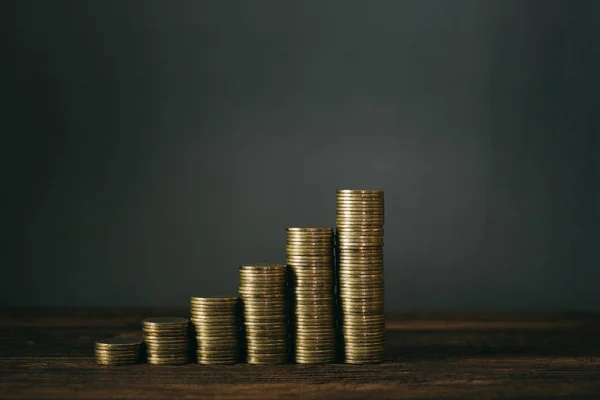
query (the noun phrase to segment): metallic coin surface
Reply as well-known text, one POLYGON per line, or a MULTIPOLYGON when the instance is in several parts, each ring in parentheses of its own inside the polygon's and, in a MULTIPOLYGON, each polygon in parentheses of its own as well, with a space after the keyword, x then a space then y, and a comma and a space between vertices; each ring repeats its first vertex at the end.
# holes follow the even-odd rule
POLYGON ((385 345, 383 252, 385 212, 384 203, 384 195, 383 191, 361 190, 336 190, 336 234, 335 238, 337 261, 337 291, 339 295, 340 320, 338 321, 344 344, 344 361, 353 364, 382 362, 385 345))

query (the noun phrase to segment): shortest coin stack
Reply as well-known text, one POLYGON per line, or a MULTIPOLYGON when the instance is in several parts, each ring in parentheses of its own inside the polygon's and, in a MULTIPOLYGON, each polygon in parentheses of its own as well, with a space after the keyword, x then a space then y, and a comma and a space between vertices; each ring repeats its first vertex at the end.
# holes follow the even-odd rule
POLYGON ((238 361, 239 348, 238 344, 239 338, 239 297, 217 297, 213 298, 201 297, 191 297, 191 320, 195 328, 197 344, 197 362, 200 364, 232 364, 238 361))
POLYGON ((113 338, 105 339, 96 341, 95 346, 95 351, 96 361, 98 364, 109 365, 126 365, 137 364, 140 359, 142 340, 135 338, 115 337, 113 338))
POLYGON ((148 318, 143 321, 144 338, 146 346, 148 364, 163 365, 169 365, 184 364, 189 362, 189 341, 188 337, 189 325, 189 320, 186 318, 168 317, 158 317, 154 318, 148 318))

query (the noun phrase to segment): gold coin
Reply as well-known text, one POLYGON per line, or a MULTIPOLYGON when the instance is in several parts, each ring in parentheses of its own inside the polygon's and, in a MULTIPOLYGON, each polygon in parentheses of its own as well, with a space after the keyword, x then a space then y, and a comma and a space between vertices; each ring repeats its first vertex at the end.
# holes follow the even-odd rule
POLYGON ((160 328, 164 327, 166 328, 171 327, 175 327, 186 326, 189 322, 188 318, 176 317, 154 317, 150 318, 143 319, 143 325, 147 327, 160 328))
POLYGON ((338 218, 358 216, 368 216, 378 218, 384 218, 385 214, 385 209, 383 203, 379 204, 370 204, 372 205, 361 203, 363 204, 342 204, 338 203, 336 206, 336 217, 338 218))
POLYGON ((333 237, 325 243, 325 241, 321 242, 305 241, 286 241, 286 249, 293 251, 297 249, 301 249, 300 250, 308 248, 309 249, 319 249, 328 250, 333 248, 333 237))
POLYGON ((150 328, 145 327, 141 330, 144 336, 155 336, 160 337, 167 336, 167 337, 171 336, 175 337, 182 336, 186 336, 189 331, 190 327, 189 326, 176 329, 158 329, 158 330, 150 328))
POLYGON ((189 301, 203 304, 216 305, 230 305, 235 304, 239 301, 239 297, 235 296, 229 297, 205 297, 191 296, 189 301))
POLYGON ((289 243, 300 243, 298 244, 307 243, 313 243, 319 245, 325 245, 329 243, 333 240, 334 234, 334 230, 326 235, 302 234, 298 235, 298 234, 291 235, 291 234, 286 235, 286 242, 289 243))
POLYGON ((359 211, 357 212, 368 211, 376 211, 381 213, 385 213, 385 208, 383 202, 374 203, 360 202, 339 202, 339 200, 336 204, 336 215, 340 213, 348 212, 352 212, 359 211))
POLYGON ((224 338, 232 336, 239 330, 237 326, 236 328, 214 329, 201 329, 197 330, 195 336, 196 338, 203 337, 215 337, 224 338))
POLYGON ((340 228, 364 228, 383 227, 385 223, 381 220, 377 221, 371 219, 367 220, 353 220, 345 219, 337 222, 337 226, 340 228))
POLYGON ((144 341, 147 345, 149 343, 153 344, 155 343, 168 344, 172 343, 173 344, 185 343, 189 341, 189 337, 190 335, 175 337, 159 336, 152 336, 148 335, 144 337, 144 341))
POLYGON ((96 341, 95 344, 98 347, 108 347, 112 348, 117 347, 124 347, 139 346, 142 344, 142 340, 138 338, 124 337, 114 337, 110 338, 102 339, 96 341))
POLYGON ((212 324, 209 322, 196 324, 194 331, 197 335, 204 332, 210 333, 217 332, 233 332, 239 329, 241 321, 236 321, 235 323, 225 324, 212 324))
POLYGON ((285 276, 287 269, 287 265, 285 269, 277 270, 259 270, 255 271, 251 270, 240 270, 239 273, 240 277, 245 277, 249 279, 260 279, 267 280, 278 281, 285 278, 285 276))
POLYGON ((214 318, 203 316, 192 316, 191 319, 193 324, 196 329, 201 328, 208 326, 223 327, 233 327, 238 325, 239 319, 238 317, 232 317, 214 318))
POLYGON ((339 222, 338 226, 344 227, 344 225, 376 225, 383 226, 385 218, 383 213, 379 214, 353 213, 337 213, 336 217, 336 221, 339 222))
POLYGON ((382 207, 364 208, 358 208, 354 207, 346 208, 338 206, 336 210, 336 215, 338 218, 355 217, 360 217, 371 218, 371 217, 384 219, 385 212, 382 207))
POLYGON ((326 262, 316 261, 297 261, 289 262, 291 272, 297 271, 300 268, 319 268, 323 269, 332 268, 333 264, 333 259, 326 262))
POLYGON ((371 195, 376 196, 383 196, 384 192, 380 190, 368 189, 336 189, 336 194, 337 196, 346 195, 354 195, 367 196, 371 195))
POLYGON ((348 212, 367 212, 372 211, 381 213, 385 213, 385 208, 383 202, 376 203, 354 202, 336 202, 336 214, 348 212))
POLYGON ((244 264, 239 267, 240 272, 263 273, 280 273, 285 271, 286 266, 282 264, 244 264))
POLYGON ((333 259, 333 254, 329 254, 311 255, 305 255, 287 254, 287 260, 288 264, 294 264, 294 261, 320 261, 324 264, 330 263, 333 259))
POLYGON ((129 349, 109 349, 94 347, 95 354, 105 355, 128 356, 133 356, 140 353, 141 349, 141 346, 129 349))
POLYGON ((274 304, 270 304, 258 303, 254 304, 249 302, 244 306, 244 313, 246 314, 250 313, 250 314, 273 313, 281 314, 285 314, 286 309, 288 304, 281 302, 274 304))
POLYGON ((216 353, 211 353, 197 352, 196 356, 198 360, 211 361, 230 361, 234 362, 238 357, 238 352, 216 353))
POLYGON ((314 238, 318 240, 322 239, 331 238, 334 232, 334 228, 333 227, 328 230, 329 231, 323 232, 295 232, 287 231, 286 234, 286 238, 314 238))
POLYGON ((326 249, 318 249, 312 248, 296 249, 292 251, 286 247, 286 252, 288 257, 293 257, 316 256, 329 256, 333 257, 333 247, 326 249))
POLYGON ((185 352, 189 349, 189 344, 185 344, 187 345, 176 346, 162 345, 147 345, 145 350, 149 353, 166 353, 171 354, 169 353, 185 352))
POLYGON ((319 296, 313 297, 303 298, 298 298, 294 299, 294 304, 297 306, 330 306, 334 302, 333 296, 329 296, 323 297, 319 296))
POLYGON ((352 248, 346 249, 341 249, 338 253, 338 261, 342 263, 369 262, 376 261, 382 262, 384 260, 383 247, 375 248, 377 247, 373 247, 369 248, 353 249, 352 248))
POLYGON ((341 241, 375 241, 382 242, 384 239, 382 234, 374 234, 368 233, 368 234, 357 232, 353 233, 340 233, 338 236, 338 242, 341 241))
POLYGON ((371 227, 363 228, 359 227, 357 228, 338 228, 336 237, 351 235, 361 235, 378 236, 383 237, 385 233, 384 227, 371 227))
POLYGON ((237 347, 239 341, 236 335, 235 337, 231 337, 199 338, 196 343, 198 349, 232 349, 237 347))
POLYGON ((270 356, 278 356, 287 355, 288 351, 288 347, 284 345, 277 347, 270 346, 272 347, 258 348, 251 348, 249 346, 246 353, 247 355, 264 357, 266 358, 270 356))
POLYGON ((123 357, 116 357, 100 355, 96 355, 95 358, 96 361, 102 363, 126 363, 126 362, 135 364, 141 360, 141 355, 139 354, 135 356, 123 357))
POLYGON ((342 239, 351 238, 356 238, 377 239, 382 240, 384 236, 383 232, 360 231, 356 231, 352 232, 339 232, 337 236, 338 240, 342 239))
POLYGON ((273 319, 265 319, 265 317, 251 318, 250 316, 246 316, 244 322, 247 328, 258 329, 260 328, 265 329, 274 329, 280 327, 284 328, 287 323, 287 316, 280 317, 273 319))
POLYGON ((319 279, 324 279, 333 278, 333 265, 325 267, 298 267, 293 269, 292 272, 293 278, 297 280, 302 279, 308 279, 312 278, 319 279))
POLYGON ((280 287, 276 288, 260 286, 245 286, 238 289, 244 300, 255 297, 259 299, 261 298, 280 297, 285 296, 286 291, 285 287, 280 287))
POLYGON ((286 297, 282 295, 283 296, 276 296, 272 298, 256 297, 249 297, 245 299, 244 303, 243 308, 246 312, 250 309, 266 309, 277 310, 285 307, 287 302, 286 297))
POLYGON ((327 330, 322 331, 324 332, 314 334, 312 333, 295 335, 297 346, 329 347, 335 342, 336 334, 334 328, 330 328, 327 330))
POLYGON ((267 332, 270 330, 274 332, 278 330, 285 330, 287 326, 287 315, 284 319, 278 320, 270 320, 252 319, 246 319, 244 324, 246 331, 256 331, 258 332, 263 331, 267 332))
POLYGON ((190 319, 193 323, 193 319, 200 320, 206 320, 220 322, 234 321, 238 319, 239 315, 238 314, 239 309, 239 305, 233 310, 216 311, 200 310, 194 307, 190 307, 190 313, 191 317, 190 319))
POLYGON ((287 229, 286 227, 286 232, 297 232, 304 233, 308 232, 321 233, 331 233, 334 229, 330 227, 288 227, 287 229))
POLYGON ((245 286, 243 285, 251 286, 259 284, 263 286, 279 287, 285 284, 285 275, 279 276, 248 276, 240 273, 240 286, 245 286))
POLYGON ((333 241, 334 235, 333 231, 331 233, 325 236, 319 235, 286 235, 286 244, 295 244, 299 245, 306 244, 310 244, 318 246, 325 246, 329 244, 333 241))

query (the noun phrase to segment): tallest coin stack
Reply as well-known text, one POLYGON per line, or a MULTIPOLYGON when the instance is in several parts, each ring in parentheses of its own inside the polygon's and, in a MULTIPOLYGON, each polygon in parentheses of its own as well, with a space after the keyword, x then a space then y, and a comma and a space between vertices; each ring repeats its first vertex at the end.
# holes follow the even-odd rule
POLYGON ((384 195, 382 191, 370 190, 337 190, 337 212, 336 219, 338 266, 338 280, 341 316, 340 320, 343 340, 345 362, 354 364, 383 362, 384 358, 385 338, 383 260, 384 195))

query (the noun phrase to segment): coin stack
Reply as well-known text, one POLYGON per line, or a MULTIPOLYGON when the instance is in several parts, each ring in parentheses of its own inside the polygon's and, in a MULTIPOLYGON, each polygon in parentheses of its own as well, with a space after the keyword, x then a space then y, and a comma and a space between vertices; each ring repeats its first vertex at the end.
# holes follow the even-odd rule
POLYGON ((288 266, 290 266, 291 306, 294 341, 293 350, 296 362, 304 364, 319 364, 335 362, 335 324, 334 301, 333 236, 333 228, 287 228, 286 232, 287 238, 286 249, 288 266))
POLYGON ((95 342, 95 355, 97 364, 110 365, 126 365, 137 364, 140 360, 142 340, 136 338, 114 337, 114 338, 99 340, 95 342))
POLYGON ((382 191, 370 190, 337 190, 337 213, 336 218, 338 261, 338 282, 341 307, 341 321, 344 346, 345 362, 354 364, 382 362, 384 358, 385 340, 383 260, 384 195, 382 191))
POLYGON ((184 364, 189 362, 189 342, 188 338, 189 322, 188 318, 166 317, 156 317, 143 320, 143 330, 147 353, 147 360, 148 364, 163 365, 169 365, 184 364))
POLYGON ((285 265, 261 265, 244 265, 240 267, 240 284, 239 291, 241 296, 243 311, 246 351, 246 359, 249 364, 280 364, 288 361, 288 337, 287 320, 286 281, 287 269, 285 265))
POLYGON ((239 297, 216 297, 212 298, 202 297, 191 297, 191 320, 195 330, 197 345, 197 362, 200 364, 232 364, 238 361, 239 348, 238 344, 239 340, 239 316, 238 312, 239 302, 239 297))

